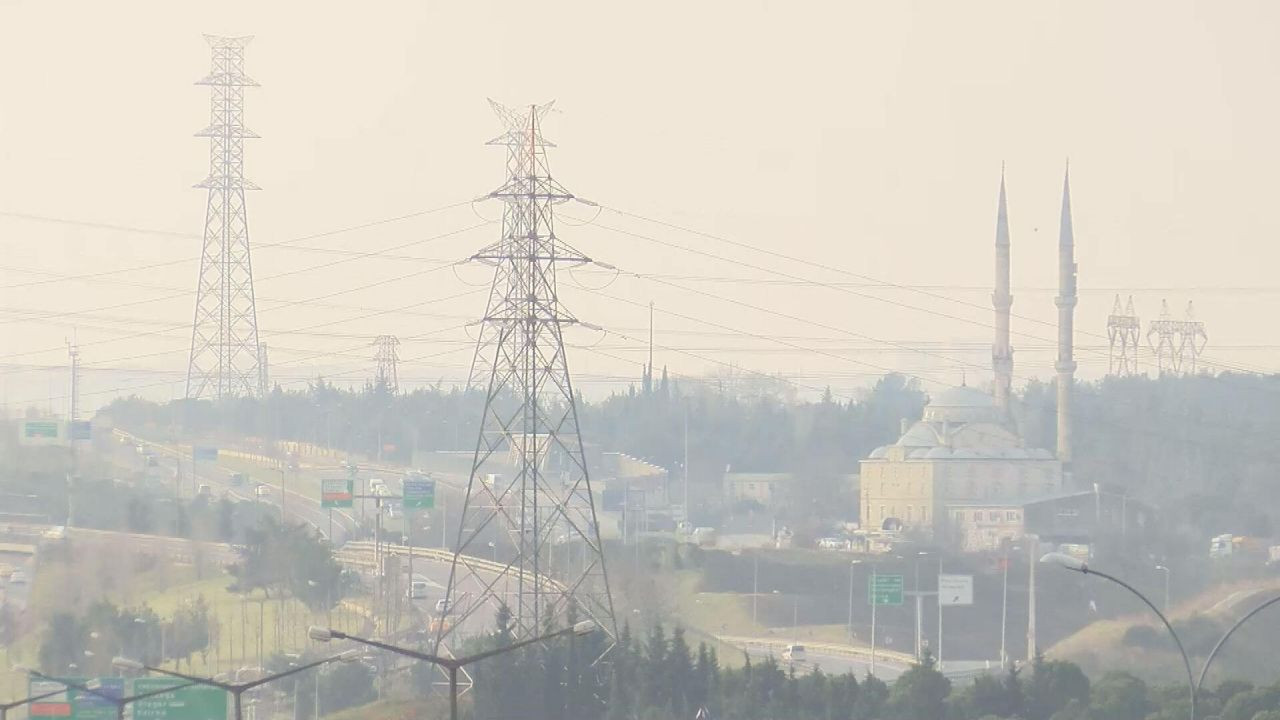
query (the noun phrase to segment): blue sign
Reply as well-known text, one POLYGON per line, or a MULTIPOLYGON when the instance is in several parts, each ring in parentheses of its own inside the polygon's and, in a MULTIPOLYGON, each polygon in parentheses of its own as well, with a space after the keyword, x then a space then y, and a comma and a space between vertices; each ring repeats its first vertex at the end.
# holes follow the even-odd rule
POLYGON ((69 433, 71 440, 87 440, 91 439, 91 421, 74 421, 70 423, 69 433))
POLYGON ((193 446, 193 460, 198 461, 207 461, 216 462, 218 459, 218 447, 209 447, 193 446))

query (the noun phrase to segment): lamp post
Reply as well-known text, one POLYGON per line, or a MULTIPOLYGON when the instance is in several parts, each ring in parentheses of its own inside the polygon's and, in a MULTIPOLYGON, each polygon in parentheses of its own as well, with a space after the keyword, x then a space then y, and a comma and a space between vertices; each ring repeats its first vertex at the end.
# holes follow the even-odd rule
POLYGON ((849 623, 845 629, 845 633, 849 636, 850 642, 854 637, 854 569, 864 562, 860 560, 853 560, 849 562, 849 623))
POLYGON ((51 692, 45 693, 6 703, 0 703, 0 720, 6 720, 7 712, 12 709, 19 707, 58 695, 64 692, 63 690, 56 690, 51 692))
MULTIPOLYGON (((52 677, 36 670, 28 668, 19 668, 31 676, 43 680, 60 684, 65 687, 94 695, 111 703, 116 706, 118 720, 123 720, 125 716, 125 707, 134 702, 155 696, 173 692, 175 690, 191 686, 197 683, 189 683, 130 696, 117 697, 99 687, 94 687, 96 680, 86 684, 77 683, 64 679, 52 677)), ((52 694, 59 694, 65 691, 58 691, 52 694)))
MULTIPOLYGON (((219 677, 206 678, 184 674, 146 665, 138 661, 118 656, 112 660, 112 664, 116 669, 138 672, 152 672, 189 681, 186 685, 177 686, 203 685, 218 688, 233 695, 235 720, 242 720, 242 695, 247 691, 285 677, 336 661, 347 663, 359 660, 359 653, 355 650, 350 650, 343 653, 301 665, 279 673, 264 676, 255 680, 244 682, 227 682, 219 677)), ((160 692, 169 692, 177 688, 170 688, 160 692)))
POLYGON ((447 658, 392 645, 375 640, 353 636, 331 628, 311 627, 308 632, 310 638, 319 642, 329 642, 333 640, 347 640, 377 648, 407 657, 428 662, 446 669, 448 674, 450 691, 450 720, 458 720, 457 700, 458 696, 457 676, 461 668, 479 661, 531 645, 566 636, 584 636, 593 633, 597 628, 593 621, 588 620, 579 622, 570 627, 554 632, 525 640, 492 650, 460 658, 447 658))
POLYGON ((1164 596, 1163 611, 1168 612, 1170 604, 1170 579, 1171 573, 1170 568, 1164 565, 1156 565, 1155 570, 1164 572, 1164 596))
POLYGON ((1059 566, 1086 575, 1095 575, 1120 586, 1143 601, 1160 619, 1173 639, 1183 660, 1190 691, 1190 719, 1195 720, 1196 714, 1197 683, 1192 671, 1189 658, 1181 641, 1169 621, 1156 605, 1144 595, 1128 583, 1114 576, 1091 569, 1084 561, 1063 553, 1053 552, 1040 557, 1040 562, 1059 566))
POLYGON ((1203 665, 1202 670, 1195 684, 1196 691, 1199 693, 1208 672, 1211 664, 1219 651, 1236 630, 1252 617, 1268 607, 1280 602, 1280 596, 1276 596, 1264 602, 1245 615, 1229 628, 1209 653, 1203 665))
POLYGON ((282 466, 273 469, 279 473, 281 478, 280 487, 281 523, 284 524, 287 522, 286 511, 287 493, 285 483, 286 479, 285 476, 286 472, 284 467, 282 466))

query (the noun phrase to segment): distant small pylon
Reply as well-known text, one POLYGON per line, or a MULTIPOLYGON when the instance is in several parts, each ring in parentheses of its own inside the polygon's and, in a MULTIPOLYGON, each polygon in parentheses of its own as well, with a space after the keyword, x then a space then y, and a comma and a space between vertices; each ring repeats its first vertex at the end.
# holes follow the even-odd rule
POLYGON ((1132 296, 1128 298, 1126 305, 1122 308, 1118 293, 1115 298, 1112 313, 1108 317, 1109 361, 1108 373, 1113 376, 1123 376, 1138 374, 1138 354, 1140 327, 1140 320, 1135 313, 1132 296))
POLYGON ((1167 300, 1162 300, 1159 319, 1152 321, 1146 334, 1147 341, 1153 352, 1158 374, 1162 376, 1168 374, 1180 374, 1182 367, 1182 346, 1174 340, 1178 337, 1180 323, 1172 319, 1167 300))
POLYGON ((374 342, 376 367, 374 381, 375 386, 383 387, 390 393, 395 395, 398 391, 398 349, 399 341, 397 337, 392 335, 379 335, 374 342))
POLYGON ((1198 359, 1207 345, 1207 335, 1203 321, 1196 321, 1192 302, 1189 301, 1185 313, 1185 318, 1179 328, 1178 339, 1185 369, 1187 374, 1195 374, 1197 370, 1198 359))

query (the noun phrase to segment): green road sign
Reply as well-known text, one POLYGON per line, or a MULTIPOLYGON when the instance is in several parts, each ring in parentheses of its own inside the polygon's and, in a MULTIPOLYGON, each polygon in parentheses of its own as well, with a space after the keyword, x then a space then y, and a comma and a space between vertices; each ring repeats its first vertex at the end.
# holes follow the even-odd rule
MULTIPOLYGON (((224 720, 227 716, 227 693, 220 688, 199 685, 186 687, 138 701, 133 706, 133 720, 224 720)), ((132 694, 137 695, 183 684, 184 681, 174 678, 138 678, 133 681, 132 694)))
POLYGON ((321 479, 321 508, 353 508, 353 480, 346 478, 338 479, 321 479))
POLYGON ((23 434, 26 439, 46 439, 57 440, 59 428, 57 421, 25 421, 23 424, 23 434))
POLYGON ((903 575, 881 575, 877 574, 870 577, 868 584, 868 603, 881 606, 897 606, 903 604, 903 575))
POLYGON ((434 507, 435 487, 435 479, 420 477, 407 477, 403 482, 403 506, 406 510, 421 509, 430 509, 434 507))
MULTIPOLYGON (((98 678, 95 688, 107 697, 70 688, 64 693, 31 705, 29 712, 32 718, 55 718, 71 720, 115 720, 117 713, 116 704, 108 698, 122 698, 124 694, 124 680, 120 678, 98 678)), ((32 679, 29 684, 30 695, 38 695, 50 692, 66 686, 56 680, 32 679)), ((91 680, 87 678, 66 678, 66 680, 87 687, 91 680)))

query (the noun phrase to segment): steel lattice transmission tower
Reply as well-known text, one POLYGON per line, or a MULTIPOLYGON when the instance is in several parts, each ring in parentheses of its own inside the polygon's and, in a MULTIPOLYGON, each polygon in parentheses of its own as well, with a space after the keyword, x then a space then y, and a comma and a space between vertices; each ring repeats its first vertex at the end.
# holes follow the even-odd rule
POLYGON ((556 236, 554 207, 574 197, 551 176, 545 151, 549 144, 538 130, 546 105, 530 107, 527 113, 502 115, 508 122, 507 133, 494 143, 508 146, 508 180, 489 196, 505 202, 503 237, 472 257, 495 267, 493 292, 483 321, 489 335, 482 335, 480 348, 488 353, 485 407, 466 494, 446 596, 454 616, 452 625, 439 628, 438 645, 477 611, 485 621, 503 601, 511 610, 515 635, 526 638, 540 634, 548 626, 565 624, 571 614, 592 620, 616 639, 617 631, 588 470, 562 332, 577 320, 563 307, 557 293, 556 275, 560 268, 586 263, 588 258, 556 236), (504 531, 508 540, 494 546, 492 562, 485 532, 504 531))
POLYGON ((1151 322, 1146 335, 1148 343, 1154 352, 1158 375, 1173 374, 1180 374, 1182 369, 1182 347, 1179 337, 1181 323, 1172 319, 1167 301, 1163 299, 1159 319, 1151 322), (1157 337, 1155 341, 1151 340, 1153 336, 1157 337))
POLYGON ((1135 313, 1132 296, 1128 298, 1127 303, 1123 308, 1117 293, 1112 312, 1108 317, 1107 325, 1109 344, 1109 374, 1115 376, 1135 375, 1138 371, 1138 354, 1140 330, 1140 320, 1135 313))
POLYGON ((397 337, 392 335, 379 335, 374 342, 375 354, 374 358, 376 366, 374 381, 375 386, 383 387, 390 393, 395 395, 398 391, 398 347, 400 343, 397 337))
POLYGON ((244 49, 252 38, 205 36, 212 49, 212 72, 196 84, 210 86, 212 99, 210 124, 196 136, 210 138, 210 174, 197 187, 207 189, 208 198, 185 397, 217 399, 235 396, 256 396, 265 386, 257 324, 245 199, 245 191, 259 189, 243 175, 244 139, 258 137, 243 126, 244 89, 258 84, 244 73, 244 49))
POLYGON ((1180 323, 1178 336, 1181 356, 1186 374, 1196 374, 1198 360, 1207 344, 1207 334, 1203 321, 1196 321, 1192 302, 1188 301, 1184 321, 1180 323))
MULTIPOLYGON (((506 147, 506 185, 530 174, 531 154, 525 151, 531 118, 541 121, 554 105, 554 101, 529 108, 511 108, 488 98, 490 106, 503 125, 504 132, 486 144, 506 147)), ((493 369, 494 345, 500 334, 493 325, 482 320, 479 324, 478 337, 467 384, 468 389, 485 390, 493 369)), ((509 267, 496 262, 485 317, 489 317, 502 303, 510 288, 509 267)), ((518 209, 513 203, 504 203, 500 244, 510 245, 515 231, 519 224, 518 209)))

